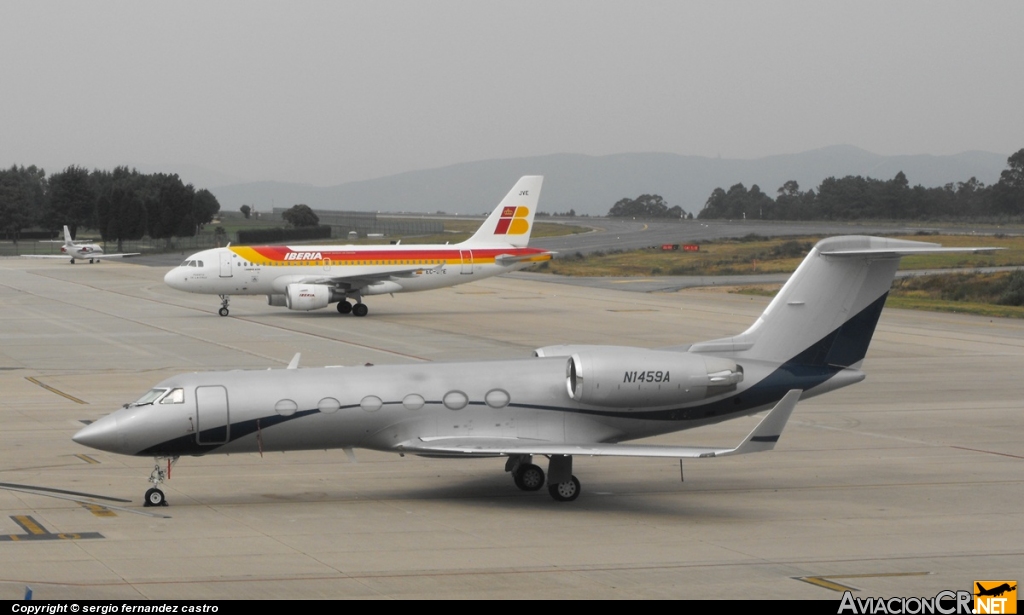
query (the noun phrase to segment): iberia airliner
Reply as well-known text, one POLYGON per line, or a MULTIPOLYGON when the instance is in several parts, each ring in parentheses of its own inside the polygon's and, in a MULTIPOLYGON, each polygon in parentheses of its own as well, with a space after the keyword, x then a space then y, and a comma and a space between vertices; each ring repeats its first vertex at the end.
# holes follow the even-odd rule
POLYGON ((192 255, 165 276, 165 282, 173 288, 188 292, 219 295, 222 302, 219 314, 226 317, 231 295, 267 295, 269 305, 304 311, 319 309, 336 302, 339 313, 365 317, 369 310, 362 300, 363 296, 427 290, 461 284, 519 269, 533 263, 550 260, 552 252, 528 247, 543 176, 523 176, 472 237, 461 243, 452 245, 408 245, 234 246, 205 250, 192 255))

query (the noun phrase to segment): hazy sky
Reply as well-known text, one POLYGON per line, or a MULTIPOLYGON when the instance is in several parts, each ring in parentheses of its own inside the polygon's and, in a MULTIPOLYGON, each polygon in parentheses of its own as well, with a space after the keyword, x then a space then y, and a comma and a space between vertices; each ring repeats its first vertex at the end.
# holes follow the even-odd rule
POLYGON ((971 2, 926 1, 834 2, 595 2, 524 1, 232 2, 60 2, 0 0, 0 165, 35 164, 55 173, 70 164, 103 168, 127 165, 195 164, 248 180, 281 180, 326 185, 473 160, 564 153, 601 154, 648 151, 741 158, 796 152, 836 144, 852 144, 879 154, 949 154, 976 149, 1008 154, 1024 147, 1024 3, 1020 0, 971 2))

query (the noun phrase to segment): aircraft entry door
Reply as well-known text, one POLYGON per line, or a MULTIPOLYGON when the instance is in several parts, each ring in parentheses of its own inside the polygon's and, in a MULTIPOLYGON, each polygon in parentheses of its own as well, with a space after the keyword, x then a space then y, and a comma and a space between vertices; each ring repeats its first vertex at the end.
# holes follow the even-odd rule
POLYGON ((196 388, 197 427, 196 440, 198 444, 222 444, 228 442, 230 429, 228 400, 226 388, 222 386, 202 386, 196 388))
POLYGON ((461 274, 473 274, 473 257, 472 250, 460 250, 461 264, 461 274))
POLYGON ((232 252, 225 250, 220 253, 220 277, 232 277, 232 252))

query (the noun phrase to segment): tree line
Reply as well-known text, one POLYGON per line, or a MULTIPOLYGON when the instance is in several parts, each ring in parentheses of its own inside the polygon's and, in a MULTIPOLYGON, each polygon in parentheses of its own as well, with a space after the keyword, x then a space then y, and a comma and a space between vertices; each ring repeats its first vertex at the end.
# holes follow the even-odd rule
POLYGON ((775 199, 765 193, 755 184, 749 189, 739 183, 726 190, 715 188, 697 217, 703 219, 834 220, 870 219, 912 220, 917 219, 1019 219, 1024 216, 1024 148, 1008 157, 1008 168, 1002 172, 999 181, 988 187, 973 177, 965 182, 949 183, 940 188, 928 188, 918 185, 911 187, 902 171, 889 181, 853 176, 841 178, 829 177, 820 184, 817 190, 801 191, 797 181, 790 180, 778 189, 775 199))
POLYGON ((73 165, 48 177, 43 169, 13 165, 8 169, 0 171, 0 232, 17 242, 23 230, 35 227, 58 233, 66 224, 74 236, 80 226, 98 230, 104 241, 117 241, 119 251, 124 240, 136 240, 146 236, 156 239, 193 236, 219 212, 220 206, 215 196, 206 189, 197 190, 190 184, 186 184, 175 174, 143 174, 123 166, 110 170, 89 170, 73 165))
POLYGON ((666 218, 680 219, 686 217, 686 212, 678 205, 670 207, 661 195, 653 194, 644 194, 634 199, 624 198, 616 202, 609 211, 608 217, 666 218))

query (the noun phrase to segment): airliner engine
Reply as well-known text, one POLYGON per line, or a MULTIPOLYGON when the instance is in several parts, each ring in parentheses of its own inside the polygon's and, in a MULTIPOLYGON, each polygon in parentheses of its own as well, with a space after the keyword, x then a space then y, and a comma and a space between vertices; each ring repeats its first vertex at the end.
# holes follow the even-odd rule
POLYGON ((319 284, 289 284, 286 288, 285 299, 287 307, 292 310, 308 311, 323 308, 329 305, 331 297, 331 291, 330 287, 319 284))

